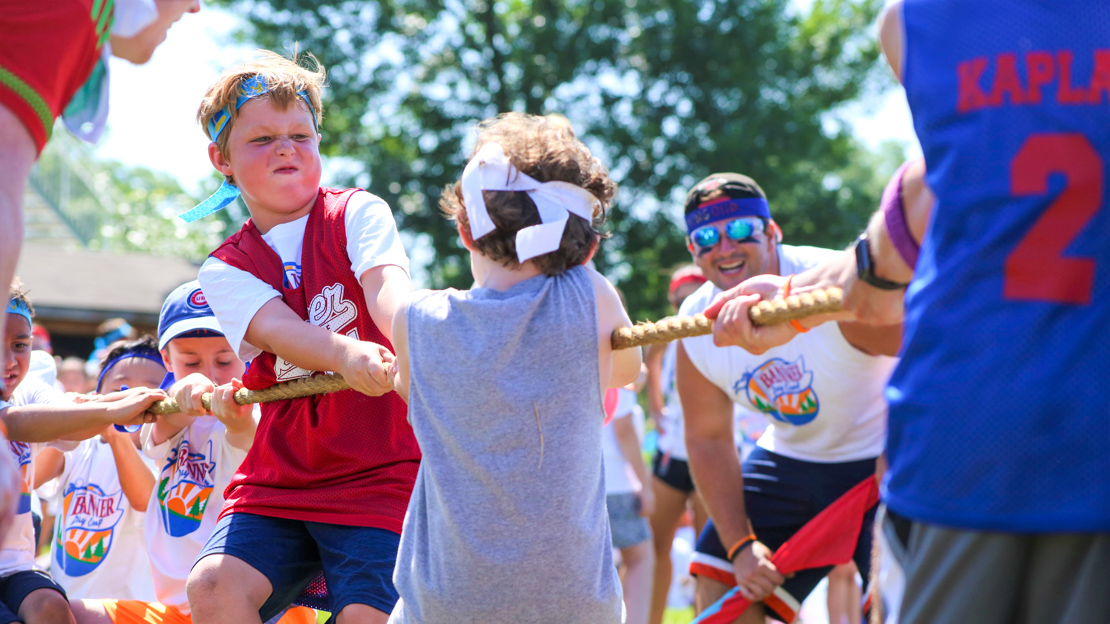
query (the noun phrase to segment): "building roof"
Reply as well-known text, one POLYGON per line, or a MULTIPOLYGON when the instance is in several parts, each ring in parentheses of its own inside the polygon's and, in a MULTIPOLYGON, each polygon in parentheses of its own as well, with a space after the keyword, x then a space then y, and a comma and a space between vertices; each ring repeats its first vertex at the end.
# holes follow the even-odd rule
POLYGON ((27 240, 22 249, 16 274, 22 281, 36 310, 36 316, 53 320, 97 323, 108 318, 121 317, 132 323, 155 326, 164 299, 175 287, 196 278, 199 266, 178 258, 136 254, 116 254, 78 249, 72 250, 27 240))

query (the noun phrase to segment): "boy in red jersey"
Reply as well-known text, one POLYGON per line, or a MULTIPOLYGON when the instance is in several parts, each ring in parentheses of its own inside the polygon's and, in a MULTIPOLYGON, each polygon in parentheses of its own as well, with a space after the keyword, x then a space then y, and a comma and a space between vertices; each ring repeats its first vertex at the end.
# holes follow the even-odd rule
MULTIPOLYGON (((52 0, 48 2, 29 2, 25 0, 0 0, 0 162, 0 169, 6 173, 0 177, 0 284, 8 284, 13 277, 22 241, 22 198, 24 185, 31 168, 50 136, 54 121, 90 76, 101 57, 101 48, 112 33, 116 10, 113 0, 52 0)), ((199 11, 199 0, 157 0, 157 15, 134 16, 136 9, 129 6, 125 36, 112 36, 111 42, 114 55, 138 64, 145 63, 163 40, 169 27, 185 13, 199 11)), ((0 335, 4 330, 4 318, 0 314, 0 335)), ((6 348, 0 344, 0 356, 6 348)))
POLYGON ((224 514, 190 575, 187 593, 197 624, 260 622, 296 598, 322 568, 328 585, 330 609, 340 622, 385 622, 396 600, 392 577, 402 522, 421 458, 401 398, 392 391, 386 368, 393 360, 389 340, 397 301, 411 292, 406 258, 387 204, 360 189, 338 190, 320 187, 319 123, 324 72, 267 52, 259 59, 228 70, 208 91, 197 116, 211 139, 209 158, 226 179, 219 192, 184 217, 190 220, 219 209, 241 194, 252 218, 211 255, 198 278, 232 348, 251 364, 243 383, 254 389, 327 371, 339 371, 355 390, 264 404, 254 444, 227 490, 224 514))

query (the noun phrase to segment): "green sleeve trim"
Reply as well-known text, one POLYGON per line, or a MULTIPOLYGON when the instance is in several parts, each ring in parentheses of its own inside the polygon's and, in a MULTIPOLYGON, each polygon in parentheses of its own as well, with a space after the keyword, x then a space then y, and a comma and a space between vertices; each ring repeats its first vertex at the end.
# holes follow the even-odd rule
POLYGON ((16 75, 0 65, 0 84, 8 88, 27 103, 39 117, 46 139, 50 137, 53 128, 54 114, 44 99, 28 84, 16 75))

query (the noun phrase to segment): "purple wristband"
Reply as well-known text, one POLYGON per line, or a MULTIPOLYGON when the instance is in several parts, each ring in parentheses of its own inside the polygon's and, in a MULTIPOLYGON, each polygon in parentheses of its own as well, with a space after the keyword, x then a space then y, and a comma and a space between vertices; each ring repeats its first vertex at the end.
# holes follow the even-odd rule
POLYGON ((905 173, 912 161, 908 161, 901 166, 894 175, 884 190, 881 202, 881 206, 888 235, 893 245, 901 257, 911 269, 915 267, 920 249, 919 245, 914 239, 911 233, 906 220, 904 203, 902 197, 903 180, 905 173))

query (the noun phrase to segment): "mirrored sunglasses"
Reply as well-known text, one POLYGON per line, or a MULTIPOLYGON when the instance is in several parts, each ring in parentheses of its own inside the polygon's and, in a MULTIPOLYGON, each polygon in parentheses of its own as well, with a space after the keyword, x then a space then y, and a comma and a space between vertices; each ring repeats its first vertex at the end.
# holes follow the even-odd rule
MULTIPOLYGON (((755 242, 754 234, 764 230, 765 226, 763 220, 757 217, 740 217, 724 224, 725 235, 735 242, 755 242)), ((719 243, 721 239, 721 233, 718 225, 707 225, 695 230, 690 234, 690 238, 694 245, 701 249, 712 247, 719 243)))

